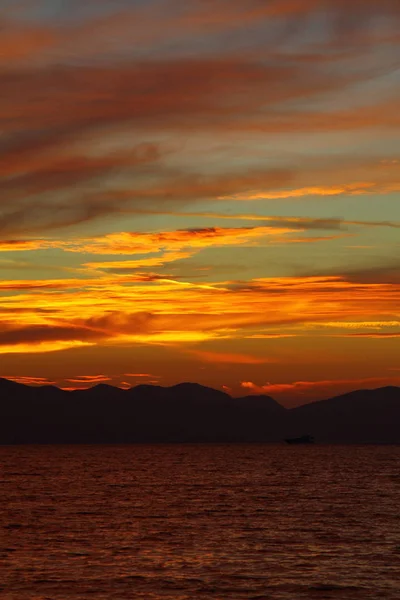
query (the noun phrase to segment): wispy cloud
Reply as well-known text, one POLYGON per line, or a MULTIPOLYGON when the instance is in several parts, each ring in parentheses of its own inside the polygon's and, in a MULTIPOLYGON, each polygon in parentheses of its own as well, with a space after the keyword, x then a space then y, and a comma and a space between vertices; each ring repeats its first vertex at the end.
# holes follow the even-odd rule
POLYGON ((399 181, 383 183, 369 178, 368 168, 359 174, 364 178, 329 182, 314 177, 298 186, 293 180, 293 165, 278 161, 262 172, 244 167, 238 170, 226 164, 214 178, 200 168, 195 154, 180 161, 181 169, 171 168, 167 158, 172 148, 182 147, 182 139, 207 133, 215 140, 223 140, 228 136, 307 135, 311 133, 385 131, 389 136, 400 124, 395 93, 391 85, 365 103, 365 95, 356 88, 390 74, 397 67, 393 59, 399 13, 395 2, 353 2, 351 8, 340 1, 280 1, 267 4, 219 1, 212 6, 193 0, 184 4, 153 1, 121 10, 115 9, 83 19, 55 20, 23 19, 21 13, 6 19, 0 47, 4 67, 0 77, 1 94, 0 103, 2 138, 0 145, 0 173, 3 178, 0 205, 0 229, 9 233, 44 231, 87 223, 152 203, 155 210, 196 203, 199 198, 273 199, 300 198, 310 195, 334 196, 370 193, 390 193, 399 189, 399 181), (314 20, 318 17, 324 35, 316 36, 314 20), (339 98, 337 103, 325 103, 327 93, 339 98), (379 44, 380 50, 372 63, 370 53, 379 44), (352 99, 344 105, 339 99, 342 92, 352 99), (228 43, 231 35, 238 36, 236 44, 228 43), (123 143, 113 148, 110 138, 123 143), (205 50, 205 38, 213 50, 205 50))
MULTIPOLYGON (((304 335, 319 323, 319 335, 332 336, 331 323, 336 324, 340 334, 350 331, 345 321, 357 318, 360 326, 352 325, 352 332, 362 334, 370 322, 390 326, 394 321, 385 315, 395 314, 398 307, 399 291, 397 285, 378 283, 355 283, 339 277, 309 277, 260 279, 244 283, 236 282, 222 282, 212 286, 199 283, 177 287, 177 282, 162 280, 146 282, 132 282, 130 277, 113 279, 110 275, 103 280, 47 281, 45 286, 27 282, 1 283, 8 289, 15 289, 22 295, 10 296, 4 306, 9 309, 10 320, 1 323, 0 344, 5 352, 11 347, 22 352, 27 348, 42 350, 65 348, 68 344, 137 343, 187 343, 211 339, 241 340, 244 336, 254 340, 288 338, 300 334, 299 327, 304 327, 304 335), (21 303, 33 307, 30 312, 11 311, 20 307, 21 303), (43 307, 48 312, 39 312, 43 307)), ((237 354, 245 361, 243 352, 224 353, 230 360, 237 354)), ((203 360, 213 354, 200 353, 198 357, 203 360)), ((269 361, 268 357, 262 356, 259 361, 269 361)))
POLYGON ((371 377, 371 378, 339 380, 341 379, 306 381, 298 381, 291 383, 269 383, 259 385, 250 381, 245 381, 241 382, 241 386, 247 393, 254 394, 263 394, 276 396, 277 399, 282 399, 287 402, 289 401, 291 406, 309 401, 318 398, 328 398, 335 394, 338 395, 357 389, 367 389, 376 388, 387 385, 400 385, 400 377, 392 377, 388 378, 384 377, 371 377))

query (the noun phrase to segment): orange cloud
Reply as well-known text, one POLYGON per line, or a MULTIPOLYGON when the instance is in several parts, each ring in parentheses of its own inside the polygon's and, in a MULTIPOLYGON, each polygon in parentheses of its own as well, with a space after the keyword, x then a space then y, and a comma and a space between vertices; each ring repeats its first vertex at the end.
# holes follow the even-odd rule
MULTIPOLYGON (((188 257, 195 251, 210 247, 258 243, 273 236, 278 243, 309 243, 337 239, 352 234, 340 234, 327 236, 299 237, 291 237, 293 233, 316 229, 339 229, 344 226, 351 225, 400 227, 400 224, 385 222, 348 222, 337 219, 312 219, 293 217, 265 217, 249 215, 204 215, 200 214, 194 216, 207 216, 211 218, 224 218, 254 221, 264 221, 264 225, 233 227, 204 227, 155 232, 124 232, 112 233, 99 237, 79 238, 73 237, 60 239, 52 238, 0 239, 0 252, 58 249, 65 251, 78 253, 127 255, 163 252, 163 259, 154 258, 135 261, 135 266, 154 266, 188 257), (178 252, 190 248, 190 252, 178 252)), ((111 263, 109 267, 116 266, 111 263)), ((191 212, 186 216, 192 216, 191 212)))
MULTIPOLYGON (((111 56, 124 54, 131 45, 131 40, 135 38, 135 47, 140 49, 161 46, 172 39, 190 39, 235 31, 261 23, 271 23, 276 29, 281 23, 285 26, 280 40, 282 44, 291 37, 286 25, 294 21, 306 25, 309 17, 316 13, 325 14, 331 25, 323 42, 316 44, 318 51, 341 44, 353 46, 353 54, 359 46, 368 46, 382 38, 387 39, 391 30, 372 35, 368 27, 374 17, 390 17, 389 25, 397 22, 398 13, 397 0, 369 0, 367 5, 361 0, 353 0, 350 6, 343 0, 271 0, 267 3, 247 2, 240 0, 220 0, 211 4, 198 0, 188 0, 183 10, 180 1, 169 0, 168 4, 155 0, 123 10, 117 9, 113 12, 87 20, 83 23, 75 22, 62 26, 50 25, 46 28, 30 27, 16 20, 7 24, 13 35, 8 43, 11 47, 10 58, 26 58, 26 52, 18 50, 18 45, 31 47, 32 60, 37 60, 37 54, 46 56, 47 46, 51 44, 50 50, 54 56, 53 61, 62 59, 73 52, 86 59, 106 52, 111 56), (41 37, 50 39, 44 44, 41 37)), ((7 47, 7 37, 4 45, 7 47)), ((51 61, 51 55, 46 58, 51 61)))
MULTIPOLYGON (((150 233, 124 232, 106 235, 100 238, 63 242, 54 242, 54 246, 69 251, 90 253, 95 254, 140 255, 140 258, 120 261, 87 262, 84 266, 90 269, 96 269, 111 273, 122 273, 144 268, 154 267, 188 258, 205 248, 229 246, 250 245, 258 245, 268 238, 282 236, 292 233, 292 229, 266 226, 261 227, 223 228, 214 227, 150 233), (156 253, 160 256, 143 257, 143 255, 156 253)), ((285 241, 295 243, 300 241, 309 242, 323 241, 332 237, 307 238, 300 240, 296 238, 285 237, 285 241)))
POLYGON ((3 298, 2 309, 7 311, 0 328, 0 344, 3 351, 49 351, 82 344, 100 345, 106 343, 131 344, 174 343, 181 344, 214 339, 280 339, 309 333, 311 327, 318 330, 319 336, 333 327, 349 329, 343 322, 360 323, 351 327, 355 333, 365 333, 365 324, 392 327, 400 298, 400 290, 397 284, 352 281, 344 276, 261 278, 243 282, 220 282, 213 284, 178 282, 163 279, 137 280, 129 275, 109 276, 105 277, 57 280, 44 282, 28 281, 0 282, 4 290, 13 290, 14 294, 3 298))
POLYGON ((337 380, 305 381, 299 381, 291 383, 267 383, 263 385, 258 385, 250 381, 245 381, 241 382, 241 387, 251 394, 260 394, 275 395, 278 399, 281 398, 292 404, 300 404, 318 398, 327 398, 335 395, 339 395, 357 389, 364 389, 375 388, 388 385, 400 385, 400 377, 392 377, 388 378, 378 377, 370 377, 372 378, 337 380))
MULTIPOLYGON (((301 198, 307 195, 350 195, 372 191, 386 193, 399 188, 395 176, 380 175, 367 180, 355 174, 354 179, 338 178, 336 164, 332 170, 335 180, 326 182, 326 174, 306 173, 303 178, 292 168, 248 169, 211 175, 192 168, 173 168, 167 161, 168 150, 153 143, 136 144, 133 150, 114 150, 105 143, 111 130, 134 128, 137 135, 146 138, 206 131, 299 132, 398 126, 397 103, 389 97, 367 105, 331 110, 316 108, 320 92, 344 90, 352 83, 365 80, 365 72, 332 74, 316 67, 315 56, 301 58, 275 51, 274 60, 263 61, 260 54, 222 55, 193 59, 152 55, 144 61, 133 55, 124 61, 79 65, 42 63, 40 69, 29 67, 0 75, 3 140, 0 150, 0 173, 4 176, 0 206, 0 225, 3 232, 44 230, 72 225, 115 213, 143 211, 143 200, 153 209, 190 204, 202 198, 270 199, 301 198), (296 101, 307 97, 315 102, 312 109, 296 108, 296 101), (121 169, 122 173, 110 184, 109 178, 121 169)), ((275 236, 275 241, 312 242, 338 237, 287 237, 291 232, 324 226, 339 228, 348 224, 340 220, 276 219, 260 227, 199 229, 146 234, 124 233, 78 241, 6 239, 0 249, 9 251, 53 248, 115 254, 146 254, 133 260, 86 263, 87 270, 103 271, 66 280, 0 282, 1 289, 16 295, 4 298, 10 317, 4 328, 3 347, 63 348, 67 344, 96 344, 105 340, 134 342, 198 340, 205 336, 239 336, 250 329, 297 323, 303 326, 312 320, 384 316, 396 306, 396 287, 360 285, 360 278, 277 279, 194 284, 152 274, 130 273, 140 268, 158 267, 191 256, 202 248, 260 243, 263 237, 275 236), (157 314, 147 329, 136 331, 131 313, 157 314), (22 312, 24 306, 32 306, 31 311, 22 312)), ((373 14, 395 14, 394 3, 369 3, 368 10, 359 3, 322 3, 290 0, 249 7, 240 2, 220 2, 212 10, 194 1, 178 14, 171 10, 168 18, 186 31, 238 27, 258 19, 306 15, 317 8, 329 6, 337 32, 350 14, 357 14, 363 22, 373 14)), ((27 44, 39 48, 57 42, 62 49, 72 42, 85 44, 90 55, 92 42, 128 26, 126 12, 79 26, 54 27, 48 34, 16 26, 4 47, 13 48, 22 28, 27 44)), ((147 40, 172 31, 155 16, 154 7, 134 13, 134 20, 147 40)), ((377 273, 367 276, 376 283, 377 273)), ((250 333, 250 337, 274 335, 250 333)))
POLYGON ((51 248, 52 246, 51 242, 46 242, 46 240, 40 239, 27 239, 23 240, 15 239, 2 240, 0 240, 0 252, 6 252, 25 251, 41 249, 47 248, 51 248))
POLYGON ((254 334, 245 336, 249 339, 276 339, 297 337, 298 334, 294 334, 292 333, 288 334, 280 333, 261 333, 257 334, 254 334))
POLYGON ((383 339, 400 338, 400 332, 377 332, 373 333, 369 333, 351 333, 335 334, 334 338, 335 337, 342 337, 357 338, 355 337, 364 338, 379 339, 383 339))
POLYGON ((156 210, 158 211, 144 210, 140 214, 181 217, 179 218, 195 217, 213 219, 249 221, 261 222, 270 227, 279 227, 293 229, 298 229, 306 231, 311 230, 333 230, 345 228, 349 226, 370 227, 379 227, 400 228, 400 222, 394 221, 348 220, 341 218, 321 218, 281 216, 273 216, 254 214, 250 213, 244 214, 212 212, 193 212, 189 211, 181 212, 156 210))
POLYGON ((348 329, 352 330, 357 329, 374 329, 378 330, 389 327, 391 328, 396 327, 400 328, 400 320, 381 320, 379 321, 339 321, 333 322, 315 323, 317 324, 310 323, 309 326, 310 328, 314 327, 325 328, 344 329, 348 329))
MULTIPOLYGON (((88 262, 83 265, 89 269, 102 270, 106 272, 119 274, 131 272, 143 268, 155 267, 184 259, 189 258, 204 248, 246 245, 260 245, 271 239, 276 243, 310 243, 326 241, 339 238, 346 234, 330 236, 298 237, 292 237, 291 234, 302 230, 299 222, 295 228, 279 226, 279 221, 270 225, 234 228, 211 227, 205 228, 196 228, 152 233, 130 232, 124 232, 108 234, 102 237, 60 239, 39 238, 33 239, 12 239, 0 241, 0 252, 57 249, 69 252, 111 255, 125 255, 130 256, 138 254, 140 258, 121 261, 106 261, 88 262), (143 255, 159 253, 158 256, 143 257, 143 255)), ((37 285, 49 285, 48 281, 37 285)), ((3 282, 4 290, 7 284, 3 282)), ((61 286, 66 283, 58 282, 61 286)))
MULTIPOLYGON (((0 252, 59 249, 67 252, 112 255, 138 256, 138 258, 113 261, 93 261, 84 263, 83 270, 98 271, 116 275, 133 274, 137 280, 147 281, 165 279, 175 279, 171 276, 163 276, 152 273, 141 273, 137 270, 161 266, 191 257, 203 249, 230 246, 261 246, 267 244, 314 243, 338 239, 351 234, 342 234, 327 236, 315 236, 293 237, 293 233, 297 233, 302 230, 299 222, 294 230, 289 227, 280 227, 279 222, 272 225, 232 228, 210 227, 152 233, 124 232, 108 234, 104 236, 79 239, 21 239, 0 241, 0 252)), ((32 284, 15 283, 11 287, 25 286, 32 287, 32 284)), ((70 285, 59 281, 56 286, 70 285)), ((7 283, 3 282, 3 289, 7 289, 7 283)), ((37 285, 53 285, 49 282, 37 285)))
POLYGON ((157 377, 157 376, 151 374, 145 373, 127 373, 123 374, 124 377, 143 378, 151 378, 153 379, 157 377))
MULTIPOLYGON (((310 61, 296 62, 295 58, 283 55, 276 63, 270 59, 266 61, 256 55, 221 54, 194 59, 180 56, 167 60, 156 53, 144 61, 135 57, 108 63, 100 61, 75 66, 57 61, 57 66, 45 63, 39 68, 20 69, 0 75, 0 110, 4 140, 0 149, 0 173, 6 177, 2 184, 3 193, 0 202, 0 227, 10 235, 23 231, 28 232, 60 228, 127 211, 142 209, 144 200, 159 209, 197 202, 202 198, 232 197, 240 199, 303 197, 307 194, 336 195, 371 192, 390 193, 399 189, 398 175, 393 182, 359 179, 328 182, 309 176, 308 181, 296 182, 290 163, 278 170, 274 165, 265 173, 243 167, 242 173, 225 166, 228 172, 213 176, 200 170, 195 155, 189 165, 171 168, 166 157, 182 135, 208 133, 225 137, 227 130, 239 136, 244 132, 257 133, 348 131, 354 129, 386 128, 390 132, 400 125, 396 98, 380 98, 372 105, 359 105, 339 110, 296 107, 296 101, 306 99, 318 102, 321 93, 338 92, 371 77, 370 73, 340 70, 333 76, 310 61), (129 130, 140 138, 168 138, 165 148, 151 143, 129 153, 126 142, 114 151, 108 139, 109 133, 122 137, 129 130)), ((234 11, 225 4, 223 24, 234 11)), ((343 5, 339 11, 331 5, 331 12, 346 18, 343 5)), ((240 25, 244 13, 253 12, 242 8, 238 12, 240 25)), ((85 35, 95 35, 96 28, 85 28, 85 35)), ((365 168, 360 176, 371 177, 365 168)), ((208 9, 210 20, 215 12, 208 9)), ((102 23, 100 30, 108 32, 102 23)))
MULTIPOLYGON (((21 175, 9 177, 3 187, 4 194, 0 202, 0 221, 5 235, 10 237, 15 249, 19 249, 17 235, 61 228, 115 214, 172 214, 165 207, 176 208, 195 203, 202 199, 223 199, 227 201, 258 201, 266 199, 280 200, 318 195, 328 197, 347 195, 390 194, 400 189, 399 177, 391 169, 380 171, 367 163, 358 170, 368 172, 375 180, 368 183, 335 184, 328 182, 319 186, 293 186, 297 179, 332 179, 333 173, 304 170, 274 169, 262 172, 254 170, 241 175, 223 174, 208 176, 195 174, 171 176, 165 168, 159 148, 144 144, 128 155, 121 152, 97 157, 73 155, 57 159, 51 155, 61 151, 49 148, 43 156, 23 157, 24 151, 17 147, 6 158, 3 169, 7 173, 12 169, 29 169, 21 175), (115 176, 116 169, 127 173, 124 189, 95 192, 88 192, 87 182, 102 180, 107 190, 107 179, 115 176), (151 165, 156 175, 151 181, 144 181, 146 168, 151 165), (67 194, 65 200, 62 195, 55 200, 53 195, 57 190, 67 194), (142 209, 145 201, 148 208, 142 209), (68 194, 73 191, 73 197, 68 194)), ((279 228, 279 220, 283 229, 329 227, 350 225, 359 226, 378 226, 399 227, 398 223, 383 222, 347 221, 338 219, 276 218, 253 215, 221 215, 209 213, 209 217, 253 220, 264 221, 264 227, 279 228)), ((51 240, 44 240, 41 247, 51 247, 51 240)), ((185 216, 208 216, 189 212, 185 216)), ((28 153, 36 151, 32 147, 28 153)))
POLYGON ((232 196, 222 196, 221 199, 248 200, 277 199, 296 198, 300 198, 308 196, 322 196, 351 195, 358 195, 372 192, 377 185, 372 182, 361 182, 359 183, 354 183, 338 186, 320 187, 316 186, 289 190, 281 190, 275 191, 271 190, 261 191, 251 191, 241 194, 236 194, 232 196))
POLYGON ((166 249, 171 252, 189 248, 203 248, 215 246, 236 245, 249 242, 253 239, 257 239, 269 236, 286 234, 292 231, 288 228, 260 227, 223 228, 215 227, 188 229, 151 233, 127 232, 106 235, 101 238, 82 240, 65 244, 65 249, 77 252, 86 252, 94 254, 137 254, 152 253, 166 249))
POLYGON ((31 353, 36 354, 56 352, 92 345, 90 342, 76 340, 60 341, 42 341, 38 340, 34 342, 29 340, 27 343, 22 342, 18 342, 11 344, 0 344, 0 354, 29 354, 31 353))
POLYGON ((102 383, 107 381, 111 381, 111 377, 109 377, 105 375, 78 375, 80 376, 75 376, 75 378, 70 378, 66 380, 69 382, 74 383, 91 384, 102 383))
POLYGON ((45 377, 21 376, 5 376, 4 378, 21 384, 34 386, 53 385, 57 384, 55 380, 51 380, 45 377))
MULTIPOLYGON (((157 257, 141 258, 132 260, 97 262, 89 262, 84 264, 85 267, 89 269, 105 271, 105 272, 119 274, 128 273, 141 268, 158 267, 168 263, 177 261, 188 258, 193 254, 189 252, 166 252, 157 257)), ((131 252, 128 254, 132 254, 135 252, 131 252)))
POLYGON ((154 384, 158 382, 159 376, 146 373, 138 373, 114 374, 105 374, 75 375, 67 377, 55 377, 52 379, 45 377, 35 377, 27 375, 13 376, 6 375, 4 378, 19 383, 33 386, 54 385, 64 390, 82 390, 99 384, 104 383, 118 387, 123 387, 128 388, 132 386, 132 382, 123 381, 126 378, 141 379, 146 379, 146 383, 154 384))
POLYGON ((28 25, 24 26, 16 21, 7 21, 2 23, 2 29, 0 41, 0 64, 3 69, 9 70, 11 66, 27 59, 32 60, 32 56, 38 56, 55 44, 56 37, 50 28, 28 25))

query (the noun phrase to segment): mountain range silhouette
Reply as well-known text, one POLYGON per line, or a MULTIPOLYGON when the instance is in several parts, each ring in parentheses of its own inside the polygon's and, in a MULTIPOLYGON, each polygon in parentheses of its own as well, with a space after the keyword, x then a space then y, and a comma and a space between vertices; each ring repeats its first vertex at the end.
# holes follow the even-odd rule
POLYGON ((83 390, 65 391, 53 386, 32 387, 0 378, 0 444, 57 443, 192 443, 280 442, 289 437, 310 434, 320 443, 400 443, 400 387, 387 387, 371 390, 359 390, 326 400, 321 400, 287 410, 272 398, 265 395, 234 398, 223 392, 194 383, 182 383, 169 387, 141 385, 126 390, 102 384, 83 390))

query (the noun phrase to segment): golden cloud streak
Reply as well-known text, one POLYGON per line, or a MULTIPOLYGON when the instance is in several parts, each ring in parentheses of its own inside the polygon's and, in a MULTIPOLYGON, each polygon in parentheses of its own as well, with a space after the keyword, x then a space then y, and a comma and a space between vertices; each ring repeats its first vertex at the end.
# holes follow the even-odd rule
POLYGON ((0 329, 0 342, 3 352, 52 351, 79 345, 113 343, 126 345, 133 344, 173 343, 182 344, 223 338, 238 339, 245 337, 252 339, 264 339, 283 338, 298 335, 302 328, 320 327, 319 334, 333 326, 362 333, 367 324, 394 324, 393 317, 398 309, 400 298, 400 287, 394 284, 353 282, 341 277, 302 277, 262 278, 244 282, 220 282, 213 285, 178 285, 167 280, 143 282, 128 277, 109 277, 96 279, 66 280, 48 280, 45 286, 35 281, 0 282, 4 289, 14 290, 14 295, 3 297, 3 308, 7 310, 7 318, 0 329), (31 310, 27 312, 18 309, 28 305, 31 310), (279 331, 270 330, 279 327, 279 331))
POLYGON ((44 342, 20 343, 13 345, 0 345, 0 354, 10 354, 41 353, 55 352, 70 349, 93 345, 88 342, 76 340, 72 340, 68 341, 64 341, 44 342))
POLYGON ((314 323, 316 324, 310 323, 308 327, 328 328, 341 329, 376 329, 378 330, 384 328, 400 327, 400 320, 382 320, 380 321, 340 321, 334 322, 314 323))
POLYGON ((279 190, 251 191, 238 194, 234 194, 230 196, 221 196, 220 199, 227 199, 245 201, 251 201, 267 199, 279 199, 302 198, 309 196, 319 196, 360 195, 376 192, 383 192, 388 193, 400 190, 400 183, 382 187, 372 182, 360 182, 341 185, 304 187, 302 188, 287 190, 279 190))

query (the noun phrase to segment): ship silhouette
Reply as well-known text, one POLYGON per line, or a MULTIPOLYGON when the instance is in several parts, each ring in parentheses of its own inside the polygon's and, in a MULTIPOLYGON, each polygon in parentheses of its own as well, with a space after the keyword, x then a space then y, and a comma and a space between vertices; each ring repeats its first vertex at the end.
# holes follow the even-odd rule
POLYGON ((285 442, 289 444, 311 444, 315 443, 315 438, 309 434, 305 434, 305 435, 298 437, 285 439, 285 442))

